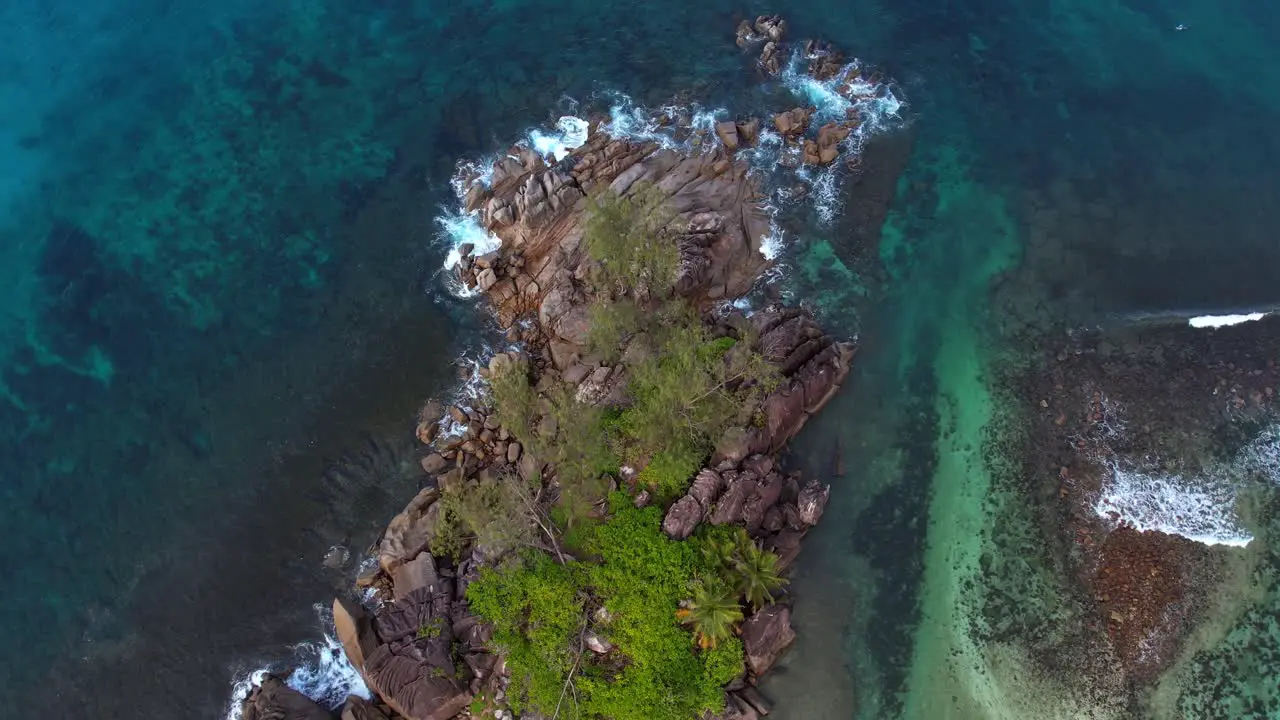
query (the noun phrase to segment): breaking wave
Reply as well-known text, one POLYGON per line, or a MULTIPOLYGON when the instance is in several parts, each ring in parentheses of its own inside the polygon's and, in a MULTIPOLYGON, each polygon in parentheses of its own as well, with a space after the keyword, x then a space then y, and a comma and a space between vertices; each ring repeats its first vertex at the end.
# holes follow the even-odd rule
POLYGON ((348 661, 339 641, 334 636, 331 608, 317 603, 314 608, 325 629, 321 641, 302 643, 294 647, 292 656, 287 663, 273 663, 240 675, 233 683, 232 695, 225 713, 225 720, 242 720, 242 702, 262 681, 267 674, 293 669, 286 680, 286 684, 331 711, 341 706, 351 694, 370 700, 371 695, 358 670, 348 661))
POLYGON ((1247 546, 1254 537, 1242 522, 1239 513, 1241 493, 1249 487, 1259 484, 1280 486, 1280 426, 1272 425, 1263 430, 1229 462, 1208 467, 1198 475, 1163 474, 1123 468, 1119 462, 1112 463, 1112 474, 1094 505, 1094 510, 1098 515, 1142 531, 1153 530, 1177 535, 1208 545, 1247 546))

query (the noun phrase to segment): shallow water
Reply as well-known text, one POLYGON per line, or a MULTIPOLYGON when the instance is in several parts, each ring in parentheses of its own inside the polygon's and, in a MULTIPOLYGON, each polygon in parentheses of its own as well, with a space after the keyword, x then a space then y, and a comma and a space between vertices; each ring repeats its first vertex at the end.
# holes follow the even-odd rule
MULTIPOLYGON (((436 224, 456 159, 483 155, 604 90, 656 107, 681 92, 708 107, 756 107, 753 73, 731 42, 736 17, 771 9, 763 3, 651 3, 639 14, 631 6, 581 2, 346 3, 312 0, 270 4, 122 1, 112 5, 8 4, 2 104, 3 358, 0 431, 11 449, 1 467, 5 539, 0 558, 11 579, 0 616, 10 631, 0 655, 0 686, 34 712, 103 717, 221 717, 231 680, 320 634, 312 607, 350 576, 319 564, 334 543, 360 548, 412 490, 412 413, 424 397, 453 387, 451 361, 484 327, 484 319, 448 296, 435 273, 447 253, 436 224), (338 492, 322 461, 346 456, 357 482, 338 492)), ((901 84, 910 125, 868 149, 868 176, 846 187, 842 216, 790 238, 794 289, 836 327, 859 334, 863 349, 848 388, 796 443, 796 461, 825 476, 844 458, 829 514, 797 568, 799 648, 770 686, 784 718, 1026 718, 1029 706, 1059 717, 1087 717, 1070 689, 1010 682, 1026 669, 1014 643, 995 651, 972 645, 973 593, 987 580, 975 567, 994 540, 982 531, 1017 501, 997 490, 998 460, 983 450, 1002 399, 992 367, 1035 331, 1136 313, 1274 306, 1280 52, 1280 15, 1261 2, 927 3, 788 3, 793 37, 820 36, 881 67, 901 84), (884 230, 871 197, 893 202, 884 230)))

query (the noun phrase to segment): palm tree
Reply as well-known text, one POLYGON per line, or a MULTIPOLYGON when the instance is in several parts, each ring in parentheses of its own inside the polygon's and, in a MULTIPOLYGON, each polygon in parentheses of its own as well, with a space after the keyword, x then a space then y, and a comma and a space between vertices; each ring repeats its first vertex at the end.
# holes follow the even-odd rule
POLYGON ((703 649, 714 648, 733 634, 737 623, 743 621, 743 612, 734 592, 717 583, 711 584, 703 582, 697 585, 692 599, 685 602, 686 607, 677 610, 676 617, 683 624, 691 626, 695 641, 703 649))
POLYGON ((784 587, 787 581, 780 576, 777 566, 779 559, 775 553, 763 551, 744 532, 739 535, 737 546, 729 562, 733 574, 736 578, 739 591, 756 610, 775 601, 774 593, 784 587))

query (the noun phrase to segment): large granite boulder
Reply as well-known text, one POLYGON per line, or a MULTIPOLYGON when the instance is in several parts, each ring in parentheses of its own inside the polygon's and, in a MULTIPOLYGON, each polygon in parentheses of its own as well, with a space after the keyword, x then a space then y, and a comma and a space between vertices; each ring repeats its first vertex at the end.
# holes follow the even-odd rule
POLYGON ((434 591, 429 587, 418 588, 381 611, 374 620, 374 627, 382 644, 367 656, 364 667, 368 685, 388 706, 408 720, 448 720, 462 710, 472 699, 463 673, 454 663, 453 621, 450 616, 453 586, 434 591))
POLYGON ((284 680, 268 674, 243 702, 241 710, 243 720, 333 720, 332 715, 309 698, 285 684, 284 680))
POLYGON ((435 529, 435 525, 438 512, 431 512, 440 493, 434 488, 425 488, 418 493, 402 512, 393 519, 386 529, 379 547, 379 563, 384 572, 391 573, 400 565, 416 557, 428 548, 435 529))
POLYGON ((742 639, 748 668, 758 677, 767 672, 795 640, 795 634, 790 625, 790 609, 782 605, 772 605, 755 613, 742 624, 742 639))
POLYGON ((683 540, 691 536, 703 517, 703 508, 692 495, 686 495, 670 506, 663 520, 663 531, 674 540, 683 540))
POLYGON ((809 526, 816 526, 820 520, 828 500, 830 492, 830 487, 821 484, 811 478, 800 492, 797 502, 801 522, 809 526))
POLYGON ((333 612, 336 635, 343 648, 345 654, 351 665, 363 674, 367 657, 378 647, 379 640, 373 628, 372 620, 358 604, 336 597, 333 603, 333 612))

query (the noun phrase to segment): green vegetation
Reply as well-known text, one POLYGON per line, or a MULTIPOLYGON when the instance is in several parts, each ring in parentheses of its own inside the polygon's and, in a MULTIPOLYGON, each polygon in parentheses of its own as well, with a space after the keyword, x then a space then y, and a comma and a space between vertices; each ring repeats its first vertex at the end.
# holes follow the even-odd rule
POLYGON ((681 602, 700 585, 693 578, 714 573, 694 542, 674 542, 661 533, 661 509, 654 507, 636 509, 627 505, 597 527, 590 544, 599 562, 569 562, 562 566, 543 554, 526 554, 497 570, 488 570, 467 590, 472 610, 495 626, 494 642, 504 649, 512 675, 509 697, 517 709, 525 707, 570 718, 610 718, 614 720, 691 720, 705 710, 719 711, 723 700, 721 687, 742 672, 742 646, 732 635, 712 650, 697 652, 675 618, 681 602), (597 656, 582 647, 588 628, 610 639, 618 656, 597 656))
POLYGON ((434 639, 439 637, 443 631, 444 623, 444 618, 437 617, 419 627, 416 633, 417 639, 434 639))
POLYGON ((637 478, 640 483, 649 487, 660 502, 670 502, 680 497, 687 490, 692 478, 701 468, 706 455, 698 449, 676 447, 670 450, 663 450, 653 456, 637 478))
POLYGON ((658 340, 660 349, 632 367, 631 393, 633 401, 627 426, 642 452, 675 451, 683 453, 708 452, 730 427, 748 422, 760 399, 776 385, 776 370, 745 343, 733 343, 711 337, 703 323, 695 321, 669 325, 658 340))
POLYGON ((598 287, 634 293, 641 298, 664 298, 673 286, 679 261, 678 245, 666 228, 672 219, 662 192, 652 185, 638 185, 624 197, 607 190, 593 194, 589 201, 583 237, 586 251, 596 264, 598 287))
POLYGON ((701 316, 670 293, 679 254, 664 230, 669 221, 656 191, 645 187, 625 199, 598 194, 591 201, 584 241, 593 261, 597 298, 591 308, 590 350, 611 364, 626 356, 626 400, 604 408, 578 399, 576 388, 544 378, 536 382, 525 362, 495 366, 489 384, 497 418, 523 445, 524 453, 551 467, 547 477, 490 478, 445 491, 439 527, 451 527, 491 549, 524 549, 508 555, 498 568, 486 568, 467 591, 472 611, 494 626, 493 643, 504 652, 511 677, 507 700, 518 713, 528 708, 549 717, 591 720, 692 720, 723 708, 723 686, 743 673, 743 648, 735 632, 744 615, 743 600, 758 608, 772 601, 785 582, 777 574, 777 556, 761 551, 741 528, 706 528, 687 541, 673 541, 661 531, 663 506, 683 494, 717 442, 732 428, 753 422, 762 396, 776 384, 776 372, 755 349, 755 337, 714 335, 701 316), (659 505, 636 509, 625 492, 606 493, 607 484, 623 465, 643 466, 635 482, 651 490, 659 505), (613 650, 599 655, 587 649, 588 632, 608 640, 613 650))
POLYGON ((735 626, 743 620, 742 608, 733 592, 718 582, 704 582, 697 585, 692 599, 685 601, 685 607, 677 611, 677 617, 681 623, 691 627, 695 639, 701 648, 715 648, 732 638, 735 626))
POLYGON ((734 589, 756 610, 775 601, 774 594, 785 586, 786 580, 782 578, 777 566, 779 559, 776 554, 762 550, 743 528, 714 528, 708 535, 702 546, 708 560, 716 569, 721 579, 734 589))
POLYGON ((624 342, 644 326, 643 310, 633 301, 627 298, 611 301, 598 299, 589 305, 589 329, 587 339, 588 352, 599 353, 604 361, 609 363, 616 362, 620 357, 620 352, 624 342))

